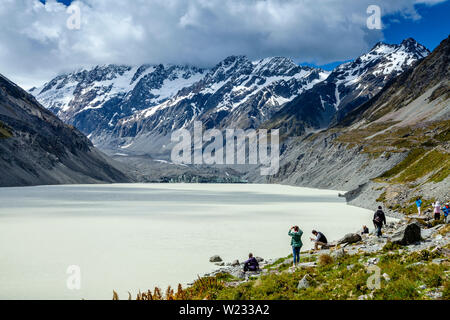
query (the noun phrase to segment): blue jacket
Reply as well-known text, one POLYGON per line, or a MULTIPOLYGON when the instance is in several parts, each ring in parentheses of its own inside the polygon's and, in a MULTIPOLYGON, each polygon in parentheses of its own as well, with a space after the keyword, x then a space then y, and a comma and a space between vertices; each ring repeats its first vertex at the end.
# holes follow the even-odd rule
POLYGON ((422 201, 423 200, 419 199, 415 201, 417 202, 416 203, 417 207, 421 207, 422 201))
POLYGON ((444 216, 448 216, 448 215, 450 211, 450 207, 446 205, 446 206, 443 207, 444 215, 444 216))

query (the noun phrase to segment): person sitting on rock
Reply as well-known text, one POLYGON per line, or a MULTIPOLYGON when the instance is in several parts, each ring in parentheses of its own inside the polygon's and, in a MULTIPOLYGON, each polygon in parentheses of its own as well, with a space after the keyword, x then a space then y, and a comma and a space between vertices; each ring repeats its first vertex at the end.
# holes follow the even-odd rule
POLYGON ((328 247, 328 243, 327 239, 324 234, 318 231, 314 230, 312 230, 312 234, 316 237, 315 238, 311 238, 310 237, 311 241, 315 242, 314 247, 315 250, 319 250, 319 246, 321 246, 321 249, 327 248, 328 247))
POLYGON ((249 258, 244 264, 244 272, 251 271, 258 271, 259 269, 259 264, 257 260, 253 255, 252 253, 249 253, 249 258))
POLYGON ((369 230, 367 226, 365 225, 363 225, 361 235, 365 234, 369 234, 369 230))
POLYGON ((439 201, 437 201, 433 204, 432 205, 434 209, 434 220, 440 220, 440 214, 441 206, 439 201))
POLYGON ((386 225, 386 218, 381 206, 379 206, 377 211, 375 213, 373 218, 373 222, 377 232, 376 231, 377 237, 381 237, 382 235, 382 231, 381 231, 383 224, 386 225))

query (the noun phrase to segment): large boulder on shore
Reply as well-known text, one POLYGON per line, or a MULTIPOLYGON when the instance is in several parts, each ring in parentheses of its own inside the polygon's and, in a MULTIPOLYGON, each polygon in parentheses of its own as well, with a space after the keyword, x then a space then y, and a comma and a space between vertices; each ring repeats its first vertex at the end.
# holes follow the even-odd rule
POLYGON ((421 235, 421 227, 419 223, 417 222, 412 222, 414 223, 410 223, 405 226, 401 227, 391 238, 391 242, 395 244, 406 245, 412 244, 422 240, 421 235))
POLYGON ((215 255, 213 256, 208 260, 213 263, 218 262, 222 262, 222 260, 220 256, 219 255, 215 255))
POLYGON ((341 239, 336 243, 338 244, 350 244, 358 242, 362 240, 362 237, 357 233, 350 233, 346 235, 341 239))

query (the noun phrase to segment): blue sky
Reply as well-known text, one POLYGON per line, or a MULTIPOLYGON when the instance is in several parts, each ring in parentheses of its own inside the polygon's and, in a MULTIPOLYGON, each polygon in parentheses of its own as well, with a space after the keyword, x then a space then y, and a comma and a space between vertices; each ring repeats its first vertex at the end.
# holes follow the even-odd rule
MULTIPOLYGON (((417 11, 421 17, 420 19, 409 19, 400 14, 382 16, 384 40, 381 41, 388 43, 398 43, 407 38, 411 37, 426 47, 431 51, 437 47, 441 41, 448 37, 450 33, 450 0, 442 3, 431 6, 420 4, 415 5, 417 11)), ((331 70, 342 63, 350 60, 333 62, 325 65, 318 65, 311 63, 301 63, 301 65, 320 67, 326 70, 331 70)))

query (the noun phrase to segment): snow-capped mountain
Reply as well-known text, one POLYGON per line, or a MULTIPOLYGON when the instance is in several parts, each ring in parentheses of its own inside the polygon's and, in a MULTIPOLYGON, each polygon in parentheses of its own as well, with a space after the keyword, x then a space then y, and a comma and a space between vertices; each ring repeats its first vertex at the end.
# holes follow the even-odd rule
POLYGON ((427 49, 412 39, 408 39, 397 45, 378 43, 367 53, 334 69, 331 73, 315 68, 299 66, 289 59, 281 57, 273 57, 251 62, 246 56, 230 56, 209 70, 187 66, 145 65, 137 67, 109 65, 59 76, 42 87, 31 91, 43 105, 50 109, 66 122, 75 126, 91 138, 94 143, 104 150, 143 154, 168 154, 171 133, 178 128, 192 128, 193 121, 201 121, 206 128, 234 128, 245 129, 262 127, 281 128, 287 134, 299 135, 308 130, 327 128, 332 121, 337 120, 378 93, 389 81, 429 54, 427 49))
POLYGON ((417 61, 425 57, 430 53, 428 49, 418 43, 414 39, 408 38, 398 45, 385 44, 381 42, 376 44, 370 51, 351 62, 345 63, 335 68, 326 80, 318 84, 308 91, 300 95, 282 108, 266 126, 270 127, 283 126, 287 134, 300 134, 304 132, 310 127, 316 129, 325 128, 333 121, 339 120, 352 110, 376 95, 390 81, 410 67, 417 61))
POLYGON ((58 76, 42 87, 30 89, 30 93, 34 94, 41 103, 61 118, 64 122, 74 125, 84 133, 91 136, 98 132, 113 129, 118 120, 131 115, 140 110, 159 105, 174 95, 182 88, 189 86, 198 81, 204 76, 205 70, 188 66, 160 65, 127 66, 111 65, 105 65, 58 76))
POLYGON ((167 137, 174 129, 185 128, 191 128, 194 121, 201 121, 206 128, 239 128, 243 129, 256 128, 279 110, 284 103, 290 101, 303 91, 311 88, 317 83, 326 79, 328 73, 318 69, 297 66, 291 59, 277 57, 265 59, 253 62, 243 56, 232 56, 221 62, 205 75, 203 79, 191 86, 183 89, 171 99, 162 104, 136 113, 133 116, 120 120, 114 132, 114 136, 122 138, 128 149, 145 149, 142 143, 133 142, 133 147, 129 143, 130 138, 147 142, 162 137, 167 137))
POLYGON ((144 151, 159 150, 167 143, 173 130, 180 128, 188 128, 196 120, 200 120, 208 127, 256 128, 280 109, 282 105, 326 78, 329 73, 319 69, 298 66, 291 59, 276 57, 253 61, 243 56, 231 56, 221 62, 209 71, 192 67, 164 66, 147 66, 135 67, 110 65, 59 76, 41 88, 31 90, 42 104, 46 106, 67 122, 74 125, 90 137, 95 144, 105 149, 111 150, 126 146, 138 152, 144 151))

